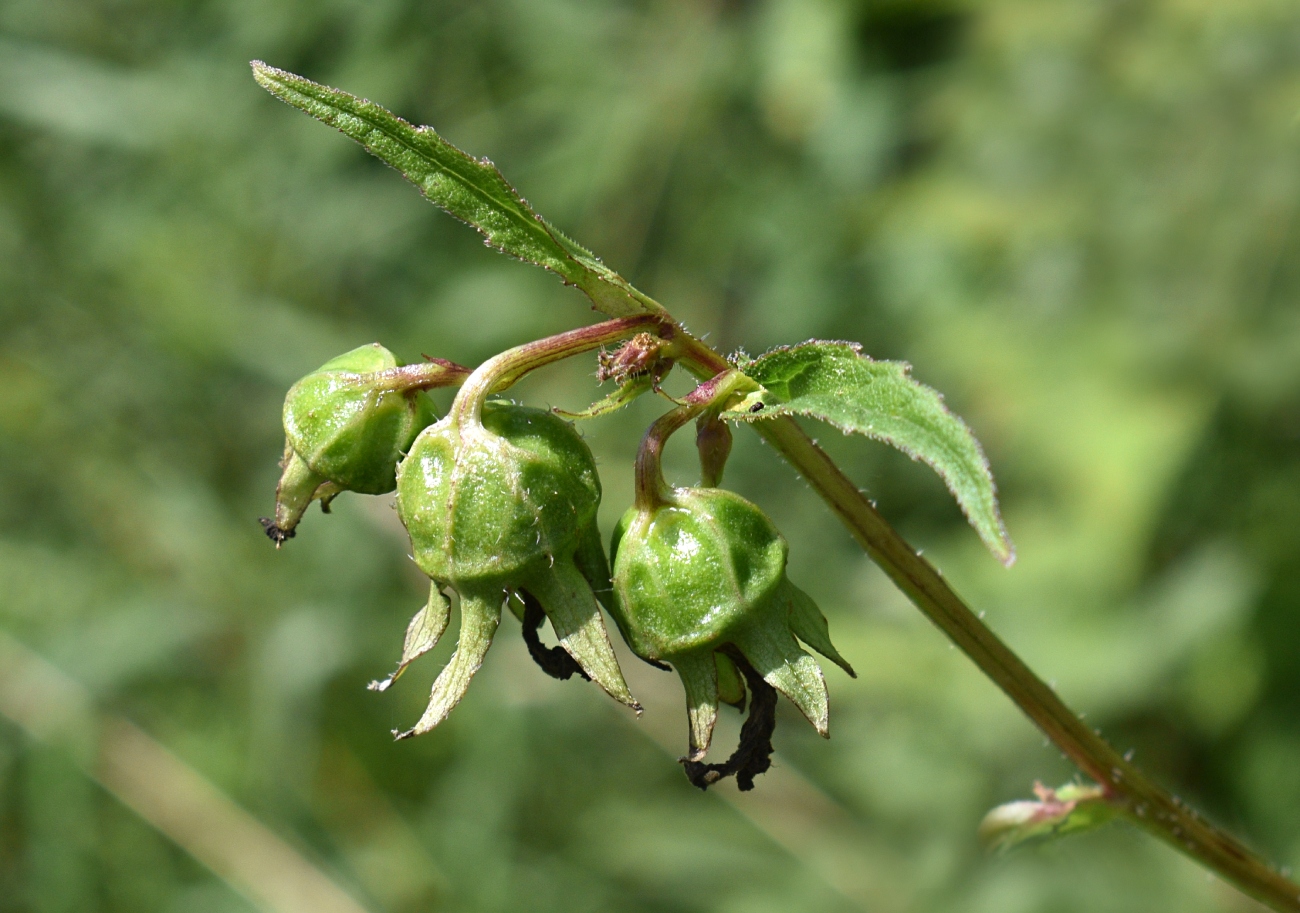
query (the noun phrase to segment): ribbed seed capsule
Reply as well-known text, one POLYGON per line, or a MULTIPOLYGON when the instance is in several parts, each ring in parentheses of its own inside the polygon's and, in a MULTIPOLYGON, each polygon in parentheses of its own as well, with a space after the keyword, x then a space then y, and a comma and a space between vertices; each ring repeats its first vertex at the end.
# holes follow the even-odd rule
POLYGON ((700 761, 709 747, 722 686, 729 703, 743 696, 733 663, 721 651, 735 649, 769 685, 788 697, 823 736, 828 736, 828 697, 820 666, 799 647, 796 637, 852 674, 851 668, 830 642, 826 620, 813 601, 786 578, 787 543, 759 507, 730 491, 710 489, 677 489, 662 495, 658 504, 629 509, 616 529, 611 550, 616 620, 629 646, 644 659, 670 663, 683 680, 687 699, 691 760, 700 761))
POLYGON ((734 493, 717 488, 730 447, 730 435, 720 426, 719 414, 754 385, 745 375, 728 369, 699 385, 672 411, 660 417, 645 434, 636 461, 636 499, 615 530, 611 548, 614 605, 611 611, 628 645, 642 658, 656 665, 669 664, 679 673, 686 693, 690 753, 682 759, 688 779, 703 790, 722 777, 734 775, 741 790, 753 789, 755 776, 769 770, 777 691, 787 696, 823 736, 828 736, 828 696, 819 664, 799 647, 799 639, 853 674, 852 669, 831 644, 825 619, 813 601, 786 578, 787 543, 760 508, 734 493), (703 484, 700 488, 669 488, 662 475, 661 456, 668 437, 695 418, 703 484), (747 684, 753 698, 738 748, 724 764, 702 764, 711 741, 720 701, 742 707, 747 684))
POLYGON ((296 383, 286 397, 283 414, 286 442, 282 477, 278 485, 275 518, 262 520, 269 536, 278 544, 291 537, 311 501, 320 499, 324 508, 342 490, 378 495, 394 490, 396 464, 419 432, 437 418, 430 399, 417 388, 385 382, 382 373, 402 367, 391 352, 377 343, 360 347, 331 360, 296 383))
MULTIPOLYGON (((410 536, 416 563, 433 582, 433 590, 449 586, 459 594, 462 625, 456 652, 436 681, 425 715, 403 737, 426 732, 442 721, 461 698, 490 645, 504 601, 512 591, 523 590, 535 597, 551 622, 560 643, 588 676, 615 698, 636 708, 608 639, 594 590, 608 587, 608 570, 593 527, 602 489, 591 452, 571 425, 551 413, 503 402, 487 402, 477 418, 454 413, 421 433, 398 470, 397 508, 410 536)), ((418 615, 412 629, 426 630, 418 615)))
POLYGON ((529 651, 548 674, 567 679, 576 670, 637 711, 608 638, 596 592, 609 599, 609 570, 595 522, 602 490, 592 454, 572 425, 552 413, 487 399, 539 367, 625 339, 660 323, 649 314, 613 320, 534 341, 499 354, 472 371, 435 359, 417 369, 399 368, 373 375, 383 385, 462 385, 446 417, 421 431, 396 469, 396 509, 410 536, 413 560, 432 581, 428 601, 409 624, 398 669, 386 680, 370 684, 373 690, 385 691, 412 661, 434 648, 448 627, 451 606, 444 590, 458 594, 461 620, 456 650, 435 681, 427 708, 414 728, 394 734, 402 738, 426 732, 442 722, 461 699, 489 649, 505 602, 526 607, 521 616, 529 651), (535 631, 548 617, 561 648, 543 648, 535 631))

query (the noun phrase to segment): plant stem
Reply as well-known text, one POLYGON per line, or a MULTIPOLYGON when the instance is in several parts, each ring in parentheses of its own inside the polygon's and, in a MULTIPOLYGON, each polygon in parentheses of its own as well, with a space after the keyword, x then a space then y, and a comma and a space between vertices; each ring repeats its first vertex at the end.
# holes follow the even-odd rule
MULTIPOLYGON (((1106 799, 1116 805, 1131 821, 1222 876, 1249 895, 1277 911, 1300 911, 1300 887, 1277 872, 1233 837, 1201 818, 1197 812, 1156 784, 1090 728, 1047 685, 980 620, 933 567, 888 524, 871 503, 791 417, 782 417, 755 423, 756 430, 808 481, 869 555, 922 612, 952 640, 1082 771, 1102 786, 1106 799)), ((701 341, 682 332, 674 340, 675 354, 684 366, 703 379, 729 368, 724 358, 701 341)))
POLYGON ((669 437, 690 421, 709 411, 721 408, 727 400, 742 390, 748 391, 756 387, 755 382, 727 366, 711 379, 701 384, 676 408, 664 414, 652 424, 643 437, 635 463, 635 505, 640 510, 650 510, 671 499, 670 490, 663 477, 661 466, 662 451, 669 437))
POLYGON ((661 328, 672 329, 672 325, 656 315, 646 314, 610 320, 562 333, 513 348, 497 355, 480 365, 463 383, 453 403, 450 414, 457 423, 476 423, 480 421, 483 403, 491 393, 506 389, 532 371, 560 360, 627 339, 639 333, 661 328))
POLYGON ((471 369, 443 359, 432 358, 426 361, 369 373, 361 376, 369 388, 377 392, 426 390, 460 384, 471 374, 471 369))

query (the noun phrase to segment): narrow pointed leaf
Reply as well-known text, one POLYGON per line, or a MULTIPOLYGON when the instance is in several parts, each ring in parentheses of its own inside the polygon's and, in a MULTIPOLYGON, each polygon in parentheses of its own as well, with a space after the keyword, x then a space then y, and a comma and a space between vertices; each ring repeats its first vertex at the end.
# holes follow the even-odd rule
POLYGON ((490 247, 555 272, 567 283, 580 287, 600 310, 617 317, 662 310, 573 240, 565 237, 540 217, 488 159, 475 159, 446 141, 432 127, 412 125, 378 104, 256 61, 251 64, 256 81, 278 98, 344 133, 415 184, 432 203, 481 232, 490 247))
POLYGON ((724 416, 733 420, 758 421, 782 415, 803 415, 826 421, 846 433, 857 433, 881 440, 930 465, 939 474, 986 545, 1005 565, 1014 562, 1014 550, 999 513, 994 482, 983 452, 969 428, 945 406, 940 394, 910 378, 907 363, 871 360, 854 343, 813 341, 792 347, 776 349, 756 359, 739 364, 739 369, 766 389, 748 397, 724 416))

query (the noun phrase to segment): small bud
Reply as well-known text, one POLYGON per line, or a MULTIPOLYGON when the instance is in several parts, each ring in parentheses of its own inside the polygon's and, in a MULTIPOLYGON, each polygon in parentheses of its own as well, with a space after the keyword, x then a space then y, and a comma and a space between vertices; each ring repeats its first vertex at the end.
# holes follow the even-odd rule
POLYGON ((1101 826, 1119 815, 1119 808, 1107 800, 1103 788, 1071 783, 1058 789, 1052 789, 1036 782, 1033 789, 1038 799, 1015 801, 997 806, 986 815, 979 827, 979 836, 987 847, 994 850, 1006 850, 1020 843, 1068 834, 1101 826))
POLYGON ((283 413, 286 447, 274 518, 261 520, 269 535, 278 545, 292 536, 304 512, 313 500, 320 500, 325 510, 332 498, 344 490, 378 495, 394 490, 396 464, 419 432, 437 418, 430 400, 416 387, 386 382, 380 373, 401 367, 391 352, 377 343, 360 347, 333 359, 296 383, 286 397, 283 413))
POLYGON ((721 483, 725 466, 733 445, 733 437, 729 426, 713 411, 701 416, 697 421, 696 443, 701 469, 701 487, 718 487, 721 483))

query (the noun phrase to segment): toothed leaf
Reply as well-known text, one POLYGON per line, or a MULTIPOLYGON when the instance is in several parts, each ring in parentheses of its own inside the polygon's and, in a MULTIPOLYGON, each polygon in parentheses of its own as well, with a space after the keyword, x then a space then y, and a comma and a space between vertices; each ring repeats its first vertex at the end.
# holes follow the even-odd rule
POLYGON ((981 448, 966 424, 946 408, 940 394, 910 378, 907 363, 871 360, 854 343, 813 341, 792 347, 777 349, 738 366, 743 373, 763 386, 764 390, 747 397, 725 415, 729 420, 760 421, 783 415, 803 415, 826 421, 844 432, 861 434, 881 440, 930 465, 944 480, 970 522, 994 555, 1008 565, 1014 561, 1014 548, 1000 517, 993 479, 981 448))

